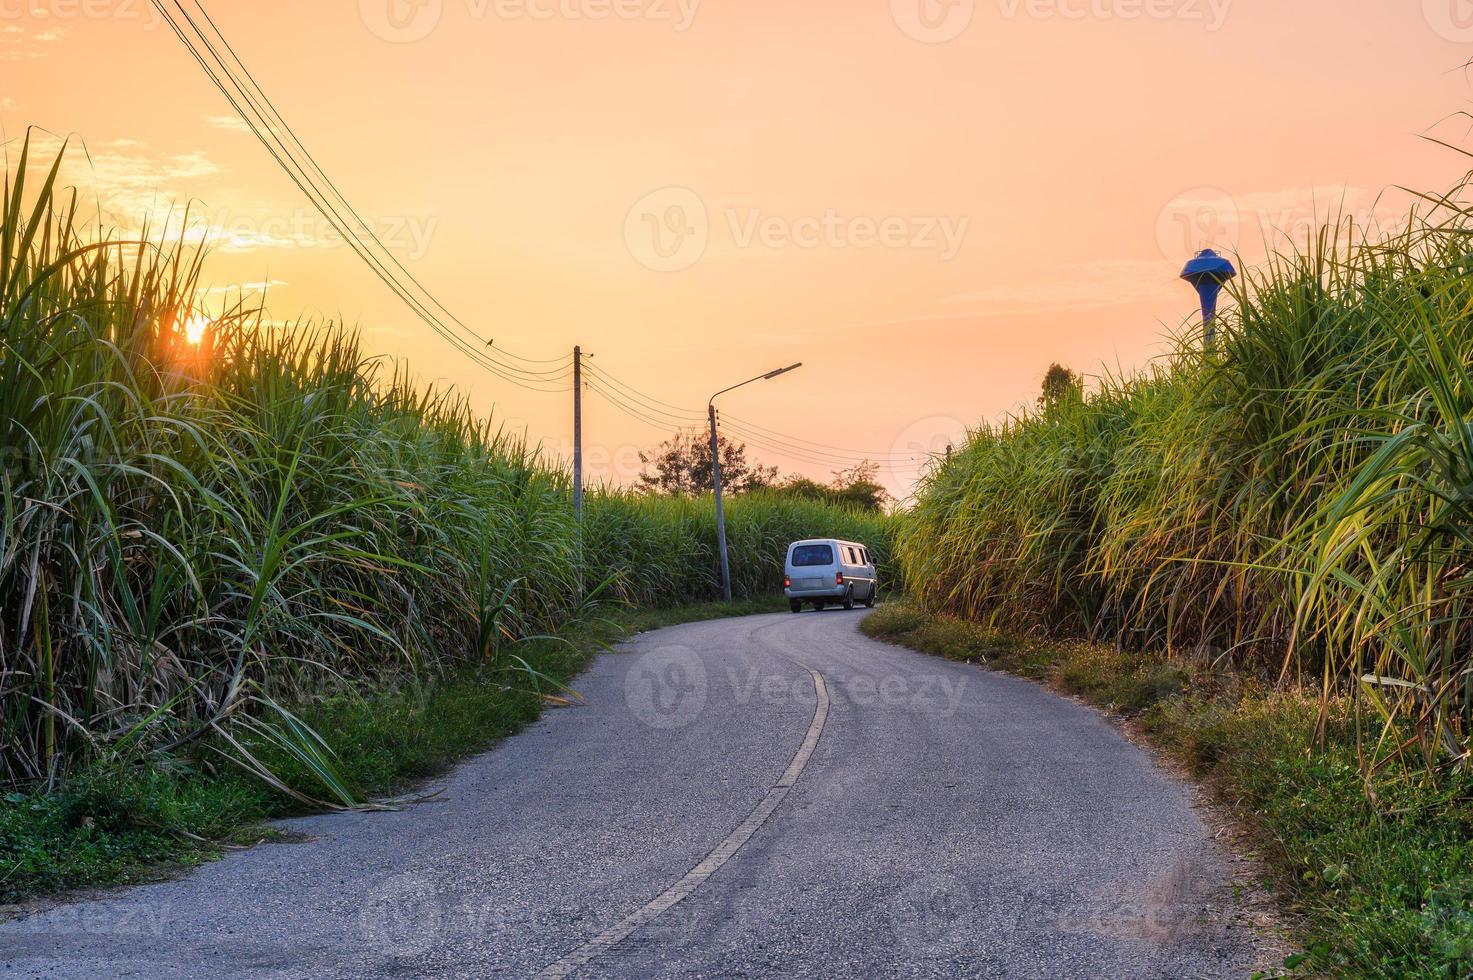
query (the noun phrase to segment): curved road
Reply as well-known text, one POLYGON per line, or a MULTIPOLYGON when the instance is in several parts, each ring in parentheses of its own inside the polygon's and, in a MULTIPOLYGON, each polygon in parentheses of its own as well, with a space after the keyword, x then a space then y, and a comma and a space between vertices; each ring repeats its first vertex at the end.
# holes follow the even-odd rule
POLYGON ((539 723, 435 783, 443 795, 400 812, 322 815, 286 824, 311 840, 258 846, 168 882, 122 891, 0 924, 0 972, 17 976, 280 977, 392 976, 1245 977, 1259 942, 1232 909, 1229 858, 1213 845, 1184 788, 1090 710, 1013 678, 875 643, 856 632, 860 614, 836 611, 705 622, 649 633, 598 659, 577 684, 589 705, 548 712, 539 723))

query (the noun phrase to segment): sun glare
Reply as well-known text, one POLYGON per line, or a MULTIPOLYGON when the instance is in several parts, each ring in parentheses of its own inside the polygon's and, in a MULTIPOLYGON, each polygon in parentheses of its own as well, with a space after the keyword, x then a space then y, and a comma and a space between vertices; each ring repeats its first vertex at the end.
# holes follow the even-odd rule
POLYGON ((186 338, 191 344, 198 345, 202 340, 208 326, 208 322, 203 315, 196 313, 190 316, 185 325, 186 338))

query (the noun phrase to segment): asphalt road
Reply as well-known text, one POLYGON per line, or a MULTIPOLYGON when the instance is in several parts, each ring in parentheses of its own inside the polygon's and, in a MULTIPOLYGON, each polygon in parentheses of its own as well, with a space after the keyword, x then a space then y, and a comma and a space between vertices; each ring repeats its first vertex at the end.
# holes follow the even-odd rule
POLYGON ((1260 941, 1233 908, 1230 864, 1191 805, 1191 793, 1092 711, 1023 681, 876 643, 856 632, 862 614, 832 610, 693 624, 648 634, 599 659, 577 683, 588 705, 550 711, 538 724, 436 782, 440 797, 401 811, 323 815, 286 824, 310 840, 260 845, 170 881, 112 893, 0 924, 0 972, 14 976, 279 977, 415 976, 544 977, 1245 977, 1260 941))

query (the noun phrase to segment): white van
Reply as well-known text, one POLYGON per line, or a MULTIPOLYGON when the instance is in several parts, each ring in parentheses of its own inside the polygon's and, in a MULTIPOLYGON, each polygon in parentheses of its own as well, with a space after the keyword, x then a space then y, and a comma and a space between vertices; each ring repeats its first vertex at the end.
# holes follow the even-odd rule
POLYGON ((789 545, 785 565, 784 591, 793 613, 799 613, 806 602, 819 611, 829 604, 840 604, 846 609, 853 609, 857 601, 870 608, 875 604, 878 587, 877 570, 864 544, 833 539, 807 539, 789 545))

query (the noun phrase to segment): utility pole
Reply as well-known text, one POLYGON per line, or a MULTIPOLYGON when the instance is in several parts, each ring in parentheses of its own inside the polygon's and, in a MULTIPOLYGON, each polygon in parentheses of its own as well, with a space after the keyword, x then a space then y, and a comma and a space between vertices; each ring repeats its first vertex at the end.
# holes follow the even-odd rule
POLYGON ((717 427, 717 415, 714 406, 715 399, 721 395, 757 381, 770 380, 803 366, 800 362, 747 380, 716 392, 708 402, 708 414, 710 426, 710 446, 712 458, 712 478, 724 600, 729 604, 732 600, 732 593, 727 542, 725 528, 717 427))
POLYGON ((728 549, 725 528, 716 411, 713 402, 708 405, 710 429, 710 445, 712 457, 712 472, 715 510, 724 601, 730 603, 732 599, 728 549))
POLYGON ((573 463, 572 486, 573 503, 575 516, 581 528, 583 503, 582 427, 582 389, 581 366, 581 346, 575 346, 573 350, 573 463))

